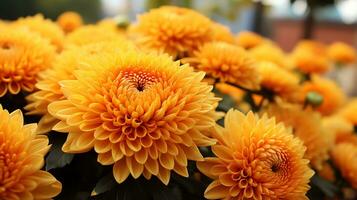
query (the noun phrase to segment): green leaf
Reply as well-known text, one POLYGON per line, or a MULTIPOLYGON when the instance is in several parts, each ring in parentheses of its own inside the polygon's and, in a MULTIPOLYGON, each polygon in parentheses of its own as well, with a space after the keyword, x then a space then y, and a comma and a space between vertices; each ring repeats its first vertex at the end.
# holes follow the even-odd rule
POLYGON ((92 196, 95 196, 106 192, 112 189, 117 184, 113 176, 112 172, 110 172, 110 173, 100 179, 95 186, 94 190, 93 188, 92 196))
POLYGON ((313 184, 319 188, 325 195, 331 198, 335 196, 335 195, 338 191, 338 188, 330 182, 329 182, 321 177, 317 175, 314 175, 311 180, 312 184, 313 184))
POLYGON ((67 165, 68 164, 70 164, 74 157, 74 154, 72 154, 64 153, 61 149, 62 146, 64 142, 63 138, 57 137, 53 139, 53 142, 50 152, 46 158, 46 171, 57 168, 61 168, 67 165))

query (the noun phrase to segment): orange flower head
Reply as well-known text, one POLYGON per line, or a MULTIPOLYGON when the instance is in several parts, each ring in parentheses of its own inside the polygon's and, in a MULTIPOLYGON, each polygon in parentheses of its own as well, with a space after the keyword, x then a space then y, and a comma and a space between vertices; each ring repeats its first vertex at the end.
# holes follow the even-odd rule
POLYGON ((269 91, 273 92, 273 93, 291 101, 295 101, 297 93, 299 89, 299 78, 289 71, 282 68, 273 63, 265 61, 263 61, 258 63, 257 67, 259 73, 261 77, 261 87, 269 91))
POLYGON ((29 31, 28 29, 20 28, 7 27, 0 28, 0 97, 4 96, 8 92, 12 94, 17 94, 22 90, 29 92, 33 91, 38 73, 50 66, 55 55, 55 49, 49 42, 49 41, 41 37, 37 34, 29 31))
POLYGON ((341 143, 343 144, 338 144, 332 151, 331 155, 334 163, 340 171, 342 175, 342 177, 346 179, 351 185, 354 189, 357 189, 357 145, 355 145, 347 143, 341 143))
POLYGON ((199 50, 194 52, 194 56, 191 58, 185 58, 181 60, 184 62, 189 62, 199 70, 205 71, 208 75, 219 79, 223 82, 227 82, 235 84, 252 89, 256 89, 259 88, 259 75, 256 69, 255 63, 254 61, 243 48, 228 43, 222 42, 210 42, 201 47, 199 50))
POLYGON ((315 41, 305 40, 301 41, 297 45, 294 49, 292 54, 292 58, 293 62, 298 69, 305 73, 323 73, 329 70, 329 66, 326 48, 323 44, 315 41))
POLYGON ((244 91, 238 88, 228 84, 224 83, 217 83, 215 86, 216 89, 223 94, 231 96, 236 102, 237 103, 242 101, 245 93, 244 91))
POLYGON ((264 44, 256 46, 256 47, 250 49, 250 54, 258 61, 268 61, 273 63, 280 67, 287 69, 291 69, 292 67, 289 63, 289 59, 288 61, 287 57, 281 48, 271 43, 264 43, 264 44))
POLYGON ((277 121, 285 124, 285 126, 293 128, 293 134, 302 140, 307 149, 304 157, 310 160, 311 165, 316 169, 321 169, 323 164, 329 157, 328 151, 333 147, 334 141, 334 135, 328 131, 322 126, 322 122, 319 113, 308 110, 303 110, 299 105, 289 104, 285 104, 282 103, 278 104, 270 104, 264 111, 268 113, 269 116, 274 117, 277 121))
POLYGON ((215 41, 220 41, 228 43, 235 44, 236 43, 235 38, 231 31, 230 31, 229 27, 226 26, 222 24, 216 23, 212 23, 212 40, 215 41))
POLYGON ((336 83, 331 80, 326 79, 318 76, 312 76, 312 80, 311 81, 307 81, 303 84, 302 89, 302 100, 304 100, 309 92, 315 92, 319 94, 323 97, 323 101, 322 104, 317 107, 317 109, 321 114, 325 115, 329 115, 336 111, 342 106, 345 101, 345 96, 342 90, 336 83))
POLYGON ((328 55, 330 59, 336 63, 347 64, 355 63, 357 59, 356 50, 351 46, 342 42, 335 42, 328 47, 328 55))
POLYGON ((164 6, 159 8, 150 10, 150 11, 139 16, 138 21, 130 30, 131 34, 135 39, 139 47, 143 49, 162 53, 163 52, 167 53, 174 57, 182 57, 186 54, 190 54, 200 46, 211 39, 212 30, 211 32, 212 23, 210 19, 193 10, 171 6, 164 6))
POLYGON ((43 37, 49 39, 52 45, 54 45, 57 49, 58 50, 62 50, 63 45, 64 41, 64 33, 60 27, 54 22, 48 19, 45 19, 42 14, 37 14, 37 15, 24 18, 20 18, 16 21, 14 23, 15 26, 27 27, 29 29, 39 34, 43 37))
POLYGON ((216 141, 208 137, 211 133, 216 121, 222 116, 215 111, 219 100, 211 91, 212 87, 202 81, 204 72, 196 72, 187 65, 180 66, 179 62, 174 62, 168 55, 147 54, 130 50, 120 53, 109 53, 80 62, 79 70, 75 71, 75 80, 59 81, 65 98, 48 105, 49 113, 61 121, 55 125, 54 130, 61 132, 70 132, 62 148, 63 152, 78 153, 87 152, 93 148, 98 154, 98 162, 104 165, 114 165, 112 170, 117 183, 122 183, 131 174, 135 179, 142 175, 148 179, 153 175, 158 177, 163 183, 168 184, 172 170, 183 176, 188 176, 187 168, 187 160, 202 160, 203 158, 199 151, 198 146, 206 146, 212 144, 216 141))
POLYGON ((50 200, 61 192, 61 183, 56 180, 50 173, 41 170, 44 164, 44 157, 50 148, 48 138, 44 135, 35 134, 36 124, 23 125, 23 117, 20 109, 10 114, 0 106, 0 189, 0 200, 12 200, 16 199, 20 200, 32 200, 36 199, 50 200))
POLYGON ((347 104, 343 105, 343 106, 338 112, 338 114, 345 118, 346 120, 350 122, 355 126, 357 126, 357 111, 356 113, 357 107, 357 98, 354 98, 347 102, 347 104))
POLYGON ((87 25, 78 28, 72 32, 67 35, 66 42, 68 46, 74 45, 77 46, 81 46, 94 43, 107 41, 107 42, 120 39, 122 40, 126 40, 124 36, 121 34, 112 29, 107 29, 97 25, 87 25))
POLYGON ((65 33, 69 33, 82 26, 83 22, 81 15, 76 12, 71 11, 67 11, 58 16, 57 21, 58 24, 62 29, 65 33))
POLYGON ((197 163, 197 167, 203 173, 214 180, 207 188, 204 195, 208 199, 308 199, 305 195, 309 188, 308 183, 314 172, 308 166, 308 160, 303 158, 304 154, 305 148, 300 140, 292 135, 291 130, 286 128, 282 123, 277 124, 273 118, 269 118, 265 115, 261 118, 255 115, 251 112, 245 115, 238 111, 230 110, 225 117, 225 128, 217 127, 217 132, 215 136, 218 140, 217 144, 212 146, 212 151, 218 157, 209 157, 204 160, 197 163))
POLYGON ((247 31, 242 31, 236 36, 236 40, 238 45, 244 47, 242 48, 249 49, 255 47, 264 43, 265 41, 265 39, 261 36, 253 32, 247 31))
POLYGON ((324 117, 323 120, 323 127, 324 125, 325 129, 330 130, 333 134, 335 138, 335 144, 341 143, 345 141, 351 140, 352 144, 354 141, 357 145, 357 135, 355 139, 353 136, 353 128, 354 130, 353 124, 345 119, 341 116, 337 115, 331 115, 333 116, 324 117))
POLYGON ((100 42, 79 47, 74 47, 63 51, 54 62, 53 67, 39 73, 39 80, 36 86, 39 90, 25 98, 30 103, 24 108, 30 112, 27 114, 38 115, 43 115, 39 122, 37 132, 42 133, 47 133, 60 121, 48 113, 47 107, 52 102, 64 99, 63 93, 60 87, 59 81, 75 79, 74 72, 77 68, 79 62, 80 62, 88 57, 99 56, 104 52, 118 52, 130 49, 134 49, 134 44, 120 40, 114 40, 116 41, 104 42, 100 42))

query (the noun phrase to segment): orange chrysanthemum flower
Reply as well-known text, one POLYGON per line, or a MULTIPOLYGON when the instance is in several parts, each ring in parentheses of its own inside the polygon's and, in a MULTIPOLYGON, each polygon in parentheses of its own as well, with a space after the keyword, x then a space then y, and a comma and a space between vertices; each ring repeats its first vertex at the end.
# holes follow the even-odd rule
POLYGON ((21 18, 14 22, 15 27, 16 26, 23 26, 28 28, 32 31, 33 31, 39 34, 43 37, 49 39, 51 43, 52 44, 57 47, 57 50, 61 50, 63 46, 64 40, 64 33, 58 25, 54 22, 48 19, 45 19, 42 14, 37 14, 37 15, 29 17, 23 18, 21 18))
POLYGON ((67 35, 66 42, 67 45, 83 46, 84 45, 96 43, 100 42, 117 40, 121 39, 122 40, 126 40, 124 36, 116 31, 111 29, 105 29, 100 26, 96 25, 88 25, 80 27, 67 35))
POLYGON ((273 63, 280 67, 287 69, 291 69, 293 67, 292 66, 287 58, 287 57, 280 47, 270 43, 264 43, 264 44, 256 46, 249 51, 254 58, 259 61, 268 61, 273 63))
POLYGON ((48 138, 44 135, 40 135, 36 134, 36 124, 32 124, 24 125, 22 113, 18 110, 10 114, 0 106, 0 200, 50 200, 61 192, 61 183, 56 180, 50 173, 41 170, 44 164, 44 157, 50 148, 48 138))
POLYGON ((102 52, 120 52, 122 50, 134 49, 134 45, 128 42, 124 42, 120 40, 115 41, 105 42, 101 42, 93 44, 85 45, 81 47, 76 47, 63 51, 54 62, 53 67, 39 73, 39 80, 36 87, 40 90, 26 97, 29 103, 29 104, 24 108, 30 112, 27 114, 40 115, 44 115, 39 122, 37 132, 42 133, 47 133, 60 121, 48 113, 47 106, 52 102, 64 99, 63 93, 60 87, 59 81, 75 79, 74 72, 79 64, 77 64, 88 57, 100 56, 102 52))
POLYGON ((338 87, 335 82, 332 81, 318 76, 313 76, 311 80, 312 81, 306 81, 302 86, 302 100, 304 100, 309 92, 315 92, 319 94, 323 97, 323 101, 321 105, 319 105, 316 109, 321 113, 324 115, 328 115, 333 113, 334 112, 342 106, 345 100, 345 96, 341 88, 338 87))
POLYGON ((249 49, 255 47, 264 43, 265 41, 265 39, 261 36, 253 32, 246 31, 242 31, 237 35, 236 40, 238 45, 244 47, 242 48, 249 49))
POLYGON ((181 60, 184 62, 189 62, 198 69, 203 71, 214 78, 218 78, 223 82, 228 82, 252 89, 256 89, 259 88, 259 76, 254 61, 243 48, 230 44, 223 42, 210 42, 201 47, 199 50, 194 52, 194 56, 190 58, 185 58, 181 60))
POLYGON ((329 182, 334 182, 336 179, 335 173, 333 168, 328 162, 324 162, 322 167, 318 172, 319 175, 326 180, 331 181, 329 182))
POLYGON ((78 13, 70 11, 62 13, 59 17, 58 15, 57 22, 58 24, 66 34, 73 31, 81 26, 82 26, 83 22, 82 18, 78 13))
POLYGON ((224 83, 217 83, 215 86, 216 89, 223 94, 225 94, 231 96, 237 103, 242 101, 243 98, 245 93, 244 91, 238 88, 228 84, 224 83))
POLYGON ((351 100, 338 111, 339 116, 340 115, 350 122, 354 125, 357 126, 357 98, 351 100))
POLYGON ((300 42, 299 42, 292 52, 292 58, 293 62, 298 69, 305 73, 322 73, 326 72, 329 68, 328 58, 327 55, 326 48, 323 44, 316 41, 304 40, 300 42))
POLYGON ((148 179, 153 175, 158 177, 163 183, 168 184, 171 170, 183 176, 188 176, 187 167, 187 160, 203 160, 197 146, 204 146, 214 144, 214 140, 207 137, 221 114, 215 112, 219 99, 215 97, 211 91, 212 87, 202 81, 204 72, 194 72, 192 68, 186 65, 180 66, 179 62, 174 62, 166 55, 147 54, 131 51, 127 51, 119 54, 104 54, 93 59, 84 60, 80 62, 80 69, 74 73, 76 80, 61 81, 60 85, 66 99, 52 103, 48 107, 50 114, 61 120, 53 129, 62 132, 70 132, 62 150, 66 152, 75 153, 86 152, 93 148, 98 154, 98 162, 104 165, 114 164, 113 171, 114 176, 118 183, 122 183, 131 174, 135 179, 142 175, 148 179))
POLYGON ((212 26, 212 40, 215 41, 220 41, 229 43, 234 44, 236 43, 235 38, 231 31, 230 31, 229 27, 223 25, 218 23, 213 23, 212 26))
POLYGON ((296 98, 297 92, 299 88, 299 78, 289 71, 286 70, 280 67, 273 63, 265 61, 262 62, 259 62, 257 66, 259 74, 260 74, 261 78, 261 87, 266 90, 271 91, 271 92, 284 98, 292 101, 296 101, 296 98))
POLYGON ((29 92, 33 91, 37 76, 40 71, 45 69, 50 66, 55 54, 55 50, 48 40, 44 39, 37 34, 29 31, 26 29, 20 28, 0 27, 0 97, 4 96, 8 91, 12 94, 18 94, 22 90, 29 92))
POLYGON ((342 143, 344 144, 339 144, 335 147, 334 148, 331 154, 333 161, 340 171, 343 177, 351 184, 354 189, 357 189, 357 146, 352 144, 346 143, 342 143))
POLYGON ((193 10, 171 6, 164 6, 159 8, 150 10, 149 12, 143 14, 138 17, 138 23, 133 26, 130 30, 138 45, 140 47, 146 50, 152 50, 158 52, 164 52, 169 54, 174 57, 183 57, 186 53, 191 53, 204 43, 211 40, 212 31, 211 30, 212 24, 211 20, 193 10))
POLYGON ((338 144, 347 141, 351 141, 351 143, 355 143, 357 146, 357 136, 355 137, 354 138, 353 129, 354 129, 353 124, 348 121, 341 116, 337 115, 332 115, 334 116, 324 117, 323 120, 323 125, 325 129, 329 130, 334 134, 335 140, 335 144, 338 144))
POLYGON ((218 143, 212 146, 212 151, 217 157, 204 158, 206 160, 196 163, 200 171, 214 180, 207 188, 205 192, 205 198, 210 199, 308 199, 305 195, 309 188, 308 183, 314 172, 308 166, 308 160, 303 158, 304 154, 305 148, 300 140, 292 135, 290 129, 286 129, 283 124, 276 124, 274 119, 270 119, 265 115, 260 119, 250 111, 246 116, 238 111, 230 110, 225 117, 225 128, 218 127, 216 135, 218 143))
POLYGON ((287 126, 293 128, 293 134, 303 141, 307 149, 305 154, 305 158, 309 159, 312 166, 317 169, 321 169, 323 162, 329 158, 328 152, 332 147, 334 143, 334 137, 332 133, 328 131, 322 126, 322 122, 319 113, 308 110, 303 110, 299 105, 287 104, 282 104, 277 105, 271 103, 263 112, 267 112, 269 116, 274 117, 278 122, 282 122, 287 126))
POLYGON ((335 42, 328 47, 328 55, 330 59, 336 63, 347 64, 353 63, 356 62, 357 58, 356 51, 353 47, 347 44, 340 42, 335 42))

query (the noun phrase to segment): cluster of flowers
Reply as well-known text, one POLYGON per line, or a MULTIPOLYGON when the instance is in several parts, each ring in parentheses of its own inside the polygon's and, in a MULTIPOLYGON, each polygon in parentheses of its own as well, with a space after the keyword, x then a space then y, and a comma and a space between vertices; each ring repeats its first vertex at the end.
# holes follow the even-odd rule
POLYGON ((214 181, 206 189, 204 196, 209 199, 306 199, 310 180, 315 172, 331 182, 336 182, 335 167, 352 189, 357 189, 357 137, 354 133, 357 122, 357 100, 347 98, 336 83, 321 76, 332 67, 349 66, 356 62, 355 50, 344 43, 335 43, 328 46, 315 41, 301 41, 289 55, 270 40, 250 32, 242 32, 237 35, 232 34, 229 29, 190 9, 166 6, 139 15, 136 23, 124 28, 110 18, 93 25, 83 25, 81 17, 77 13, 68 12, 63 14, 54 22, 39 15, 19 19, 12 22, 0 21, 0 98, 24 92, 28 93, 26 110, 27 114, 43 116, 37 124, 24 125, 22 113, 18 110, 10 113, 0 106, 0 199, 7 200, 51 199, 61 192, 61 184, 49 172, 43 171, 44 157, 50 148, 46 133, 54 134, 69 133, 62 147, 63 152, 79 154, 93 150, 98 154, 97 161, 103 165, 112 165, 115 179, 120 185, 131 175, 135 179, 143 175, 148 180, 154 175, 165 184, 169 184, 171 172, 188 177, 188 160, 196 161, 199 170, 214 181), (220 106, 227 96, 234 100, 231 110, 220 106), (213 152, 214 157, 202 157, 200 147, 206 147, 213 152), (224 125, 216 122, 224 117, 224 125))

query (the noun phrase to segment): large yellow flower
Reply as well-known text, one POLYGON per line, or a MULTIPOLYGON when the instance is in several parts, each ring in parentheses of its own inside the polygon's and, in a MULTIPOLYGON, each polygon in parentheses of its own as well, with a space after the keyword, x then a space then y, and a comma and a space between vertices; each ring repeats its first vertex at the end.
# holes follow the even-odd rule
POLYGON ((328 47, 328 55, 330 59, 336 63, 347 64, 353 63, 356 62, 357 58, 356 51, 353 47, 347 44, 340 42, 335 42, 328 47))
POLYGON ((76 80, 61 81, 60 85, 66 99, 52 103, 48 107, 50 114, 61 120, 53 129, 62 132, 70 132, 62 149, 66 152, 75 153, 87 152, 93 148, 98 154, 98 162, 104 165, 114 165, 113 170, 114 176, 118 183, 121 183, 131 174, 135 179, 142 175, 148 179, 153 175, 158 177, 165 184, 169 183, 171 169, 183 176, 188 176, 187 167, 187 160, 203 160, 197 146, 204 146, 213 144, 215 140, 208 138, 220 114, 215 112, 219 100, 211 91, 213 87, 203 82, 204 72, 194 72, 192 68, 186 65, 180 66, 178 62, 174 62, 166 55, 146 54, 133 51, 127 51, 119 54, 104 54, 95 58, 80 61, 80 69, 74 72, 76 80))
POLYGON ((64 40, 64 33, 58 25, 54 22, 48 19, 45 19, 42 14, 37 14, 37 15, 24 18, 20 18, 16 21, 14 23, 15 26, 23 26, 29 28, 30 30, 35 32, 39 34, 43 37, 49 39, 51 43, 52 44, 57 47, 57 50, 61 50, 63 46, 64 40))
POLYGON ((249 49, 255 47, 264 43, 265 41, 265 39, 261 36, 253 32, 246 31, 242 31, 236 36, 236 40, 238 45, 244 47, 242 48, 249 49))
POLYGON ((54 62, 53 67, 39 73, 39 80, 36 87, 40 90, 26 97, 29 103, 29 104, 24 108, 30 112, 27 114, 44 115, 39 122, 37 131, 40 133, 45 133, 50 131, 59 120, 48 113, 47 106, 52 102, 64 99, 63 93, 60 87, 59 81, 66 80, 71 80, 75 78, 73 74, 78 67, 78 63, 87 58, 87 57, 100 56, 102 52, 119 52, 122 50, 134 49, 134 45, 128 42, 124 42, 121 40, 114 40, 116 41, 104 42, 100 42, 93 44, 85 45, 81 47, 76 47, 63 51, 54 62))
POLYGON ((355 145, 347 143, 341 143, 343 144, 338 144, 333 150, 331 154, 333 159, 333 161, 340 171, 343 177, 351 184, 354 189, 357 189, 357 145, 355 145))
POLYGON ((83 22, 82 18, 78 13, 70 11, 62 13, 59 17, 58 15, 57 22, 58 24, 66 34, 73 31, 79 27, 82 26, 83 22))
POLYGON ((355 98, 351 100, 339 110, 338 113, 340 115, 350 122, 356 126, 357 126, 357 98, 355 98))
POLYGON ((299 88, 299 81, 298 77, 289 71, 282 68, 273 63, 265 61, 263 61, 258 63, 257 67, 259 73, 261 77, 261 86, 262 88, 291 101, 296 101, 299 88))
POLYGON ((287 57, 281 48, 271 43, 264 43, 264 44, 256 46, 256 47, 250 49, 250 51, 249 51, 254 58, 259 61, 268 61, 273 63, 280 67, 287 69, 291 69, 292 67, 287 57))
POLYGON ((10 114, 0 106, 0 200, 49 200, 60 193, 61 189, 61 183, 56 180, 50 173, 41 170, 44 164, 44 157, 50 148, 48 138, 44 135, 40 135, 36 134, 36 124, 32 124, 24 125, 21 111, 17 110, 10 114))
POLYGON ((89 44, 97 43, 98 42, 118 40, 120 39, 122 40, 126 40, 124 36, 116 31, 112 29, 107 29, 97 25, 88 25, 80 27, 67 35, 66 40, 66 45, 72 45, 81 46, 89 44))
POLYGON ((0 27, 0 97, 4 96, 8 91, 12 94, 16 94, 23 90, 29 92, 33 91, 37 76, 40 71, 45 69, 50 66, 55 54, 55 50, 48 40, 44 39, 37 34, 29 31, 27 29, 4 26, 5 27, 0 27))
POLYGON ((321 169, 324 161, 326 161, 329 157, 328 152, 332 147, 334 143, 334 137, 333 133, 325 129, 322 125, 321 117, 318 112, 314 112, 310 110, 303 110, 299 105, 287 104, 281 103, 277 105, 271 103, 264 111, 268 113, 269 116, 274 117, 279 122, 284 123, 287 127, 291 127, 293 130, 293 134, 303 141, 307 149, 305 154, 305 158, 309 159, 312 166, 317 169, 321 169))
POLYGON ((319 76, 313 76, 311 80, 312 81, 307 81, 303 84, 302 89, 302 100, 304 100, 309 92, 315 92, 322 96, 323 100, 322 104, 317 107, 317 110, 321 113, 325 115, 327 115, 331 114, 341 107, 345 101, 345 96, 342 90, 336 83, 331 80, 326 79, 319 76))
POLYGON ((212 30, 212 24, 211 20, 193 10, 170 6, 164 6, 159 8, 150 10, 150 11, 139 16, 138 21, 130 30, 137 43, 141 48, 158 52, 164 52, 169 54, 174 57, 183 57, 185 54, 190 53, 195 50, 204 43, 211 40, 212 30))
POLYGON ((327 55, 326 48, 323 44, 316 41, 304 40, 300 42, 299 42, 292 52, 292 59, 296 67, 305 73, 322 73, 326 72, 329 68, 328 58, 327 55))
POLYGON ((225 128, 218 127, 216 135, 218 143, 212 146, 212 151, 218 157, 210 157, 197 163, 198 168, 200 171, 214 180, 207 188, 204 195, 208 199, 287 199, 291 200, 300 199, 307 199, 305 194, 309 188, 308 182, 314 172, 308 167, 308 160, 303 158, 304 154, 305 148, 300 140, 292 135, 290 130, 285 128, 283 124, 276 124, 274 119, 268 118, 265 114, 261 119, 250 112, 246 116, 238 111, 230 110, 227 114, 225 120, 225 128))
POLYGON ((222 42, 210 42, 201 47, 199 50, 194 52, 194 56, 191 58, 185 58, 181 61, 185 62, 189 62, 198 69, 203 71, 207 73, 208 75, 221 80, 223 82, 227 82, 235 84, 252 89, 256 89, 259 88, 259 75, 256 69, 255 63, 254 61, 243 48, 228 43, 222 42))

